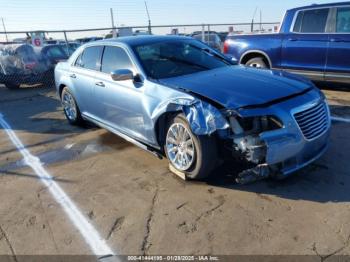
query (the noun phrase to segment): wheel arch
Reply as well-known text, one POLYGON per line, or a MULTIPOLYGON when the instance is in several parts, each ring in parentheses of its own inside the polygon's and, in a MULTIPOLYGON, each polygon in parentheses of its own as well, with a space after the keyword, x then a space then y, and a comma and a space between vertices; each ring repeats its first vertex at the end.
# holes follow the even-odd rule
POLYGON ((155 125, 155 133, 158 145, 159 145, 163 154, 165 155, 164 149, 163 148, 165 141, 167 129, 166 128, 171 119, 173 118, 180 113, 182 113, 182 111, 165 111, 167 112, 163 112, 156 120, 155 125))
POLYGON ((265 61, 269 67, 270 68, 272 68, 272 62, 268 54, 265 52, 261 50, 249 50, 242 54, 242 55, 239 62, 241 64, 245 64, 251 59, 257 57, 262 57, 265 61))
POLYGON ((60 84, 58 90, 58 94, 60 99, 62 94, 64 88, 68 86, 65 84, 60 84))

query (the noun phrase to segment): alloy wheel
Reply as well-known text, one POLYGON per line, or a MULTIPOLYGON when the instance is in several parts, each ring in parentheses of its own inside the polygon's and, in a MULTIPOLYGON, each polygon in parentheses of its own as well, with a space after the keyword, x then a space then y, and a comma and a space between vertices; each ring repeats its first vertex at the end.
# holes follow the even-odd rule
POLYGON ((194 162, 195 158, 195 148, 193 140, 192 135, 186 126, 181 123, 175 123, 170 126, 166 138, 166 148, 168 157, 171 162, 178 170, 185 171, 191 167, 194 162))

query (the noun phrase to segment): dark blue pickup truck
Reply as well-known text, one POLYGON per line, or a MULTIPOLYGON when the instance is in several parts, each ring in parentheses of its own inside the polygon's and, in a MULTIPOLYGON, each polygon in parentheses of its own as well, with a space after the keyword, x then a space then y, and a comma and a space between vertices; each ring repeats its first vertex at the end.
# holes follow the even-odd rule
POLYGON ((245 35, 239 35, 229 36, 225 42, 224 49, 224 53, 229 55, 236 59, 242 64, 255 67, 279 69, 306 76, 312 80, 317 81, 350 84, 350 2, 344 2, 342 3, 337 3, 318 5, 314 5, 292 9, 287 11, 280 28, 280 32, 275 34, 245 35))

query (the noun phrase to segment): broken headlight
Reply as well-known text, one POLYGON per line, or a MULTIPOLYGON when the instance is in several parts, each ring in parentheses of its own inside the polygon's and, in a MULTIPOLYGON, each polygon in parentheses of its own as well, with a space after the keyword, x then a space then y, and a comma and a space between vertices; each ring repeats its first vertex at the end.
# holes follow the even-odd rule
POLYGON ((270 131, 282 128, 283 126, 282 122, 276 117, 272 116, 267 116, 253 117, 243 118, 236 116, 231 116, 230 119, 231 128, 233 133, 232 138, 233 138, 234 148, 235 151, 243 155, 247 161, 257 164, 263 163, 265 161, 266 151, 266 146, 264 142, 260 138, 259 134, 263 132, 270 131))

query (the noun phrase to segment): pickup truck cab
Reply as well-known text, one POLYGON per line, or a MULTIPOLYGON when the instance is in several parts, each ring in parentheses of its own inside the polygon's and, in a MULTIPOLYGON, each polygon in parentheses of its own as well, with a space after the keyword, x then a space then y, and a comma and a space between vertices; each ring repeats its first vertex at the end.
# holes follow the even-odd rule
POLYGON ((314 81, 341 83, 350 84, 350 2, 344 2, 342 3, 337 3, 307 6, 293 9, 287 11, 281 24, 279 33, 271 34, 249 35, 240 35, 228 36, 224 46, 224 53, 231 56, 242 64, 255 67, 264 68, 280 69, 305 76, 314 81))

